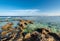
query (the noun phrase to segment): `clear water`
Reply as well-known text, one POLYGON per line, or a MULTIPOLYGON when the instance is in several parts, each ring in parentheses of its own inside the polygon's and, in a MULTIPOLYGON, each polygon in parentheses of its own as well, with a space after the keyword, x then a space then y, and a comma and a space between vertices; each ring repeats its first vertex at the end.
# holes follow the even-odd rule
POLYGON ((2 20, 4 22, 0 22, 0 29, 1 31, 1 27, 8 23, 9 22, 5 22, 6 19, 8 19, 10 23, 11 21, 14 25, 12 26, 15 27, 18 25, 16 24, 20 22, 18 21, 13 21, 13 19, 20 19, 31 20, 37 24, 33 24, 36 26, 40 26, 44 27, 47 26, 45 27, 51 26, 51 29, 52 27, 55 31, 55 29, 59 30, 60 28, 60 16, 49 16, 51 17, 47 16, 0 16, 0 21, 2 20))

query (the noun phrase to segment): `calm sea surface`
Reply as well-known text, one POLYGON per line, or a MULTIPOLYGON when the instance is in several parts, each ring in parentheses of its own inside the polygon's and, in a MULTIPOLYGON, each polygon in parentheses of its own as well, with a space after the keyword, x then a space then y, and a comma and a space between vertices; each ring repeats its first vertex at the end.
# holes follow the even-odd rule
POLYGON ((19 19, 32 20, 33 22, 42 23, 44 25, 48 24, 51 25, 52 24, 53 26, 53 24, 58 28, 60 28, 60 16, 0 16, 0 21, 2 20, 4 22, 0 22, 0 29, 1 31, 1 27, 8 23, 9 22, 6 22, 4 21, 8 19, 8 21, 13 23, 14 24, 13 27, 16 27, 17 25, 18 22, 19 24, 19 21, 13 21, 13 19, 19 19))

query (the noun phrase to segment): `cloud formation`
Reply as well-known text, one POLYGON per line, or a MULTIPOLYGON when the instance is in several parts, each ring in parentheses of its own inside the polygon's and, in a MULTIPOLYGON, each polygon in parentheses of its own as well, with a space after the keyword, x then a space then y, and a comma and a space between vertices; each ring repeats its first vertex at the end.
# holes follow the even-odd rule
POLYGON ((60 16, 60 12, 53 12, 55 11, 51 12, 41 12, 40 10, 36 9, 28 9, 24 10, 12 10, 0 11, 0 16, 60 16))

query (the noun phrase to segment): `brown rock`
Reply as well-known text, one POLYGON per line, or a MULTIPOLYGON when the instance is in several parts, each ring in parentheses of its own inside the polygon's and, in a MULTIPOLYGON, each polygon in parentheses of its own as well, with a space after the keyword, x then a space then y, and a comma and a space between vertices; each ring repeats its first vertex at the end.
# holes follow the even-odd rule
POLYGON ((2 27, 2 30, 9 30, 9 28, 11 28, 13 24, 14 23, 8 23, 2 27))

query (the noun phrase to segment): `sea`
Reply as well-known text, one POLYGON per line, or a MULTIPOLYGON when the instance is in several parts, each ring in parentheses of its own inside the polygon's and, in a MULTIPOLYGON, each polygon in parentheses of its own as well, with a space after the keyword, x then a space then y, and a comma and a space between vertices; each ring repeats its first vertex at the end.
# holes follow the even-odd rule
POLYGON ((1 32, 1 27, 5 25, 9 22, 11 22, 15 25, 12 26, 15 27, 18 25, 16 24, 20 22, 18 21, 14 21, 14 19, 19 19, 30 20, 34 22, 35 23, 39 23, 45 25, 49 26, 48 27, 52 26, 59 30, 60 28, 60 16, 0 16, 0 30, 1 32), (4 20, 7 20, 8 18, 8 22, 6 21, 4 20))

